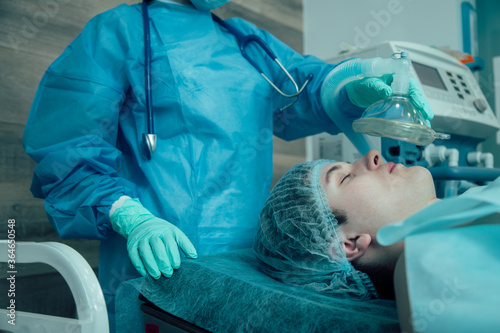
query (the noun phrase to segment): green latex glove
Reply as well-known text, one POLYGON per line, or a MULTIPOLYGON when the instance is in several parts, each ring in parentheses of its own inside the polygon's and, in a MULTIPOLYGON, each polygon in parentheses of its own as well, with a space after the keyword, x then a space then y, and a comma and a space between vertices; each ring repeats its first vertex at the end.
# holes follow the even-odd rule
MULTIPOLYGON (((392 93, 392 89, 390 85, 392 82, 392 74, 390 74, 379 77, 366 78, 350 82, 345 86, 347 94, 351 102, 355 105, 362 108, 366 108, 375 102, 390 96, 392 93)), ((410 78, 409 92, 408 93, 410 100, 426 120, 429 126, 431 126, 429 120, 433 119, 434 114, 429 104, 422 94, 418 83, 414 78, 410 78)))
POLYGON ((148 274, 157 280, 162 274, 167 277, 173 276, 173 269, 179 268, 181 261, 178 246, 188 258, 196 258, 197 254, 196 250, 185 234, 178 228, 172 224, 162 219, 156 217, 145 208, 141 204, 138 199, 127 199, 110 217, 112 228, 127 239, 127 248, 131 261, 140 274, 144 276, 148 274))

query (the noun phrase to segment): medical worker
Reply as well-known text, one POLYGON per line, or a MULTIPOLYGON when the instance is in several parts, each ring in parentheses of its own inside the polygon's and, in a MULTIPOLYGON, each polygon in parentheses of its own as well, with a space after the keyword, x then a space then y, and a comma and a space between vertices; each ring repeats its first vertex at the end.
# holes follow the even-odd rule
MULTIPOLYGON (((286 73, 254 42, 244 48, 256 67, 243 57, 234 35, 212 19, 210 11, 229 1, 187 1, 155 0, 148 4, 151 52, 151 86, 155 130, 157 137, 156 151, 148 158, 143 145, 143 134, 148 132, 146 106, 144 34, 141 5, 121 5, 91 19, 81 33, 49 68, 41 81, 30 112, 23 139, 25 150, 37 162, 31 190, 36 197, 42 198, 50 221, 62 238, 88 238, 101 240, 99 267, 99 279, 106 298, 111 320, 114 312, 114 293, 121 282, 142 275, 170 277, 180 264, 180 252, 189 258, 251 246, 260 210, 269 193, 272 180, 272 134, 287 141, 322 132, 339 133, 338 129, 326 115, 321 103, 320 94, 323 79, 335 67, 312 56, 300 55, 268 33, 241 19, 230 19, 226 22, 245 35, 255 34, 264 40, 301 88, 308 76, 313 77, 293 105, 284 109, 295 99, 283 97, 260 74, 257 67, 285 94, 294 94, 296 90, 286 73)), ((381 78, 356 81, 341 91, 339 109, 349 117, 358 116, 369 104, 390 94, 390 87, 381 78)), ((433 115, 417 87, 413 84, 411 97, 430 119, 433 115)))

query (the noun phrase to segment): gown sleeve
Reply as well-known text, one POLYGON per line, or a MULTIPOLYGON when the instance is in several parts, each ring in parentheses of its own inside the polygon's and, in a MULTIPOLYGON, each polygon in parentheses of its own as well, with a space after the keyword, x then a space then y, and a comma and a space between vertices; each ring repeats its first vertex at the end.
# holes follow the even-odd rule
POLYGON ((109 210, 113 202, 123 195, 136 196, 135 185, 118 175, 120 151, 116 148, 120 111, 126 97, 129 85, 124 68, 126 50, 129 44, 127 32, 130 28, 123 26, 124 20, 119 17, 126 7, 121 6, 114 10, 104 13, 89 21, 83 31, 48 69, 40 82, 27 122, 23 138, 23 145, 26 151, 37 163, 34 173, 31 189, 34 196, 43 199, 49 220, 61 237, 101 239, 109 237, 114 233, 109 222, 109 210))

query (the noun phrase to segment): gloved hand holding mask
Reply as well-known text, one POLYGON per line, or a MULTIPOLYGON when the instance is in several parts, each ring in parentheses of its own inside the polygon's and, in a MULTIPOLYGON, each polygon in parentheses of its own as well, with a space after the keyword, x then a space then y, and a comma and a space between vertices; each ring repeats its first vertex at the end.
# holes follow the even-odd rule
POLYGON ((147 273, 157 280, 162 274, 166 277, 172 276, 173 270, 179 268, 181 261, 178 246, 188 258, 197 258, 197 252, 193 245, 187 237, 179 228, 164 220, 156 217, 145 208, 141 204, 138 199, 125 198, 123 204, 113 212, 110 217, 110 221, 113 229, 127 239, 127 250, 132 263, 141 275, 146 276, 147 273))
MULTIPOLYGON (((359 107, 366 108, 378 101, 390 96, 392 93, 391 85, 393 78, 392 74, 388 74, 380 77, 374 77, 366 78, 350 82, 345 87, 349 100, 355 105, 359 107)), ((433 119, 434 114, 428 102, 423 96, 418 83, 414 78, 410 78, 408 96, 411 101, 420 112, 429 125, 429 120, 433 119)))

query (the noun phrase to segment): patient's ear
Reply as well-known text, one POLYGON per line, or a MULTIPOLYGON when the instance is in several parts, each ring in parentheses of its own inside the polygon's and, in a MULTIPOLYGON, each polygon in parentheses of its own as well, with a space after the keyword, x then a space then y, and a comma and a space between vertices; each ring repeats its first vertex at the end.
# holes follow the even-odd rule
POLYGON ((362 234, 354 237, 345 239, 343 244, 343 248, 346 254, 346 257, 349 262, 353 261, 364 255, 372 240, 370 234, 362 234))

